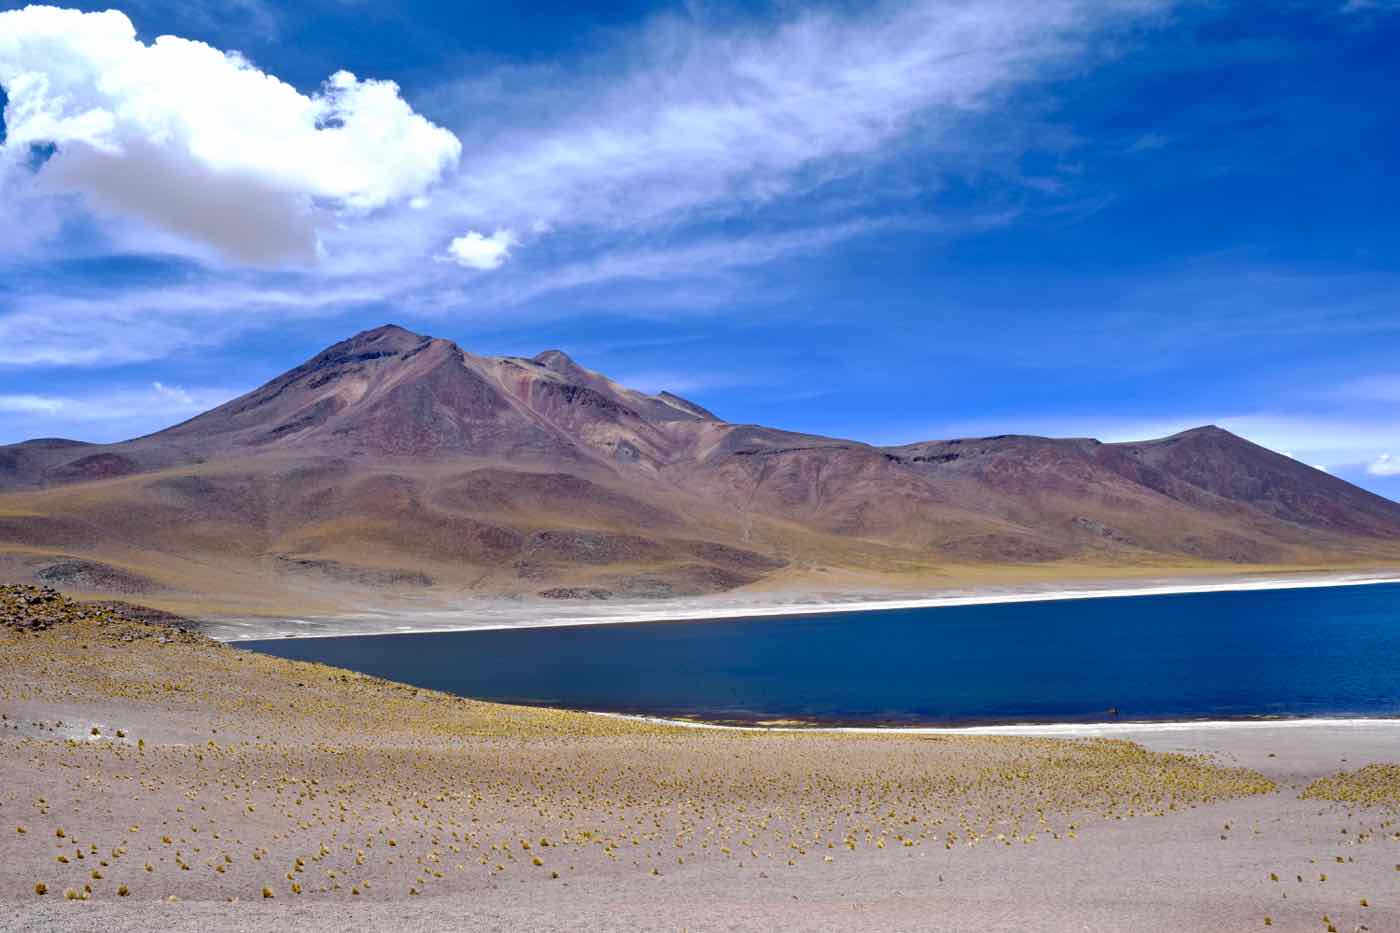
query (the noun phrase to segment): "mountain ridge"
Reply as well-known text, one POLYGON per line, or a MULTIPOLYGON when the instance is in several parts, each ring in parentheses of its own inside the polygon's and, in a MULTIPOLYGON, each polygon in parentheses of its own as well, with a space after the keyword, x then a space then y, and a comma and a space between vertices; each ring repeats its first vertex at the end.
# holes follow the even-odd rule
POLYGON ((673 393, 639 393, 553 349, 530 357, 479 357, 448 341, 387 324, 342 340, 247 394, 164 430, 112 445, 42 438, 0 448, 0 562, 21 577, 83 567, 82 580, 129 581, 139 591, 191 594, 259 588, 295 603, 303 592, 336 602, 416 588, 466 595, 574 599, 699 596, 745 587, 840 585, 909 588, 950 581, 1051 573, 1117 575, 1154 569, 1384 565, 1400 561, 1400 505, 1210 425, 1154 440, 1120 443, 1011 434, 884 446, 730 422, 673 393))

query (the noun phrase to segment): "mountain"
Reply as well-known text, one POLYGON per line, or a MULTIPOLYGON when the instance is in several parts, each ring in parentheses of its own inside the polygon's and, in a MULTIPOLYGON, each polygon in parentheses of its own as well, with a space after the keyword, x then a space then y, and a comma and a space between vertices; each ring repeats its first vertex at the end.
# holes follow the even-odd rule
POLYGON ((357 334, 238 399, 158 433, 109 446, 46 438, 0 448, 0 572, 102 593, 141 594, 146 602, 284 611, 433 598, 651 599, 749 588, 925 588, 971 581, 1105 577, 1189 570, 1381 566, 1400 562, 1400 505, 1211 426, 1136 444, 1012 435, 885 447, 728 422, 677 395, 633 391, 551 349, 532 358, 474 356, 450 342, 387 326, 357 334))

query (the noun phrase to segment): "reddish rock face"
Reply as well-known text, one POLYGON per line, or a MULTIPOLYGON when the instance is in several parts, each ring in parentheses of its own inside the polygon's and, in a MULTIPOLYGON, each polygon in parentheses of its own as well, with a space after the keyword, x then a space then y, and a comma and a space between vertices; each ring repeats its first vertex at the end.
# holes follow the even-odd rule
POLYGON ((717 592, 775 576, 802 584, 825 572, 895 581, 938 568, 1056 564, 1122 568, 1140 565, 1367 563, 1400 558, 1400 506, 1211 426, 1140 444, 1014 436, 924 442, 892 449, 729 422, 671 393, 649 395, 626 388, 553 349, 531 359, 477 357, 446 341, 387 326, 355 335, 239 399, 157 434, 110 446, 49 439, 0 448, 0 541, 20 549, 31 574, 67 572, 76 561, 121 549, 129 565, 86 573, 83 580, 157 580, 172 558, 221 562, 251 574, 328 585, 468 586, 479 592, 595 599, 717 592), (81 484, 83 495, 60 494, 81 484))

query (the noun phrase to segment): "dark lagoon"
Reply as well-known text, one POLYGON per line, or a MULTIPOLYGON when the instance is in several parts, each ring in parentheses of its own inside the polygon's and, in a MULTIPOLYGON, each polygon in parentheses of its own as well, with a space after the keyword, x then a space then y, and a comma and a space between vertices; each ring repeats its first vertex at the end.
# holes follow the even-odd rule
POLYGON ((291 659, 316 661, 465 696, 514 703, 728 721, 790 720, 858 724, 949 724, 1343 716, 1400 716, 1400 584, 1085 599, 780 617, 239 642, 240 646, 291 659))

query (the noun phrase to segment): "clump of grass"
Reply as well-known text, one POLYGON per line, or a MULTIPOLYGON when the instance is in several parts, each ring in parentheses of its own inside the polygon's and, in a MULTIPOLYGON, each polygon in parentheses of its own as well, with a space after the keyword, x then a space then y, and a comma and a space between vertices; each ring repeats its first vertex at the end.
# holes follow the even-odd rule
POLYGON ((36 895, 41 896, 47 894, 48 888, 45 882, 39 881, 34 884, 34 891, 36 895))
POLYGON ((1316 780, 1306 787, 1301 795, 1302 799, 1322 799, 1368 806, 1400 807, 1400 764, 1373 764, 1351 772, 1343 772, 1316 780))

